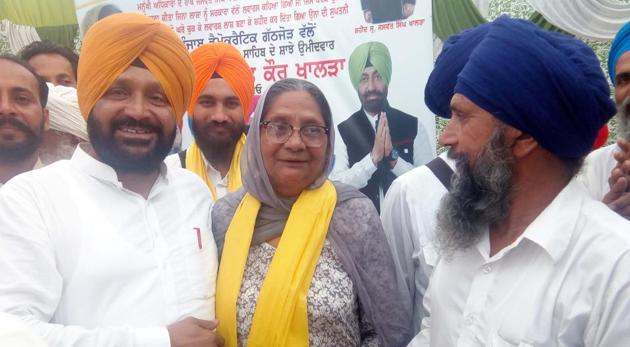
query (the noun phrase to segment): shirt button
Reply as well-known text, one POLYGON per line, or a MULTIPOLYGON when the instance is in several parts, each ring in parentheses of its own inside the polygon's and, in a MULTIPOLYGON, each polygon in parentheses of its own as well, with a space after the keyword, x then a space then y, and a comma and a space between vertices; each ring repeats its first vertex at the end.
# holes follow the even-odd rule
POLYGON ((484 266, 482 271, 483 271, 484 274, 488 274, 492 271, 492 267, 489 265, 485 265, 487 266, 484 266))
POLYGON ((469 313, 465 317, 465 319, 468 324, 472 324, 474 321, 474 315, 469 313))

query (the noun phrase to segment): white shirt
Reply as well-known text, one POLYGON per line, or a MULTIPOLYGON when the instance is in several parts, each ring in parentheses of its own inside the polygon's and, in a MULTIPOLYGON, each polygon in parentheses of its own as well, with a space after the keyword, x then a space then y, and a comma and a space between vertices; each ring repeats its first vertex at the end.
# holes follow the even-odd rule
MULTIPOLYGON (((427 166, 422 165, 408 172, 394 180, 387 193, 381 209, 381 218, 386 236, 397 266, 402 274, 413 301, 413 309, 414 331, 419 331, 421 321, 424 315, 422 303, 424 294, 429 284, 429 278, 437 261, 438 254, 434 243, 435 237, 436 215, 442 198, 447 192, 446 188, 427 166)), ((447 157, 446 151, 439 156, 454 170, 455 162, 447 157)))
POLYGON ((583 183, 593 198, 601 201, 605 195, 610 191, 608 180, 612 171, 617 164, 617 162, 613 156, 616 151, 620 150, 616 143, 608 146, 600 148, 590 153, 586 158, 583 166, 578 177, 579 181, 583 183))
POLYGON ((412 342, 411 346, 590 346, 627 347, 630 342, 630 275, 630 223, 609 209, 603 204, 590 198, 580 183, 572 180, 553 201, 526 229, 516 241, 490 258, 490 244, 487 232, 476 245, 456 252, 451 259, 440 258, 433 275, 424 301, 432 316, 424 318, 422 333, 412 342))
POLYGON ((147 199, 123 187, 112 168, 94 158, 83 150, 87 144, 81 144, 70 160, 62 160, 43 168, 16 176, 0 190, 0 310, 20 317, 52 346, 120 347, 135 346, 170 346, 170 341, 166 326, 188 316, 209 319, 214 318, 214 301, 217 266, 217 251, 210 228, 210 211, 212 204, 209 191, 197 176, 183 169, 167 169, 164 165, 147 199))
POLYGON ((16 317, 5 313, 0 312, 0 346, 23 347, 47 347, 48 345, 38 336, 32 333, 26 325, 16 317))
MULTIPOLYGON (((372 160, 370 152, 351 167, 349 165, 348 155, 347 150, 336 151, 334 167, 329 179, 347 184, 359 189, 365 187, 372 176, 376 171, 377 167, 372 160)), ((435 152, 425 129, 420 120, 418 120, 418 128, 413 147, 415 165, 406 161, 400 156, 392 169, 392 173, 399 176, 419 165, 425 164, 435 157, 435 152)), ((371 116, 364 112, 372 127, 376 132, 376 116, 371 116)), ((382 206, 384 196, 381 186, 379 197, 382 206)))
MULTIPOLYGON (((206 159, 202 153, 202 157, 204 161, 209 179, 210 179, 214 186, 217 195, 217 199, 224 197, 228 192, 228 179, 229 173, 222 177, 220 171, 216 170, 206 159)), ((181 168, 181 160, 178 153, 167 156, 164 161, 166 165, 170 168, 181 168)))

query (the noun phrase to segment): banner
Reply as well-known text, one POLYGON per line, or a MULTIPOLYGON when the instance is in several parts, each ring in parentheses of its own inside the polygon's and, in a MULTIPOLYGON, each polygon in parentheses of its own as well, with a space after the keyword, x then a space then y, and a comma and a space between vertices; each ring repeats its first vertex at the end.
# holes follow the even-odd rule
MULTIPOLYGON (((240 50, 252 68, 255 79, 257 95, 274 82, 287 77, 294 77, 309 80, 322 89, 332 108, 335 126, 362 108, 358 93, 350 81, 348 59, 355 48, 363 43, 373 41, 381 42, 388 48, 392 62, 391 80, 386 91, 389 104, 394 108, 418 118, 418 134, 429 139, 430 152, 435 154, 435 119, 423 103, 424 86, 433 65, 433 45, 430 0, 417 0, 416 4, 406 3, 414 0, 387 0, 383 1, 363 0, 176 0, 144 1, 116 0, 106 1, 76 0, 77 18, 82 23, 87 12, 95 7, 110 4, 125 12, 132 11, 139 12, 168 24, 179 34, 188 49, 192 50, 203 44, 221 41, 230 43, 240 50)), ((345 151, 344 141, 337 136, 336 152, 345 151)))

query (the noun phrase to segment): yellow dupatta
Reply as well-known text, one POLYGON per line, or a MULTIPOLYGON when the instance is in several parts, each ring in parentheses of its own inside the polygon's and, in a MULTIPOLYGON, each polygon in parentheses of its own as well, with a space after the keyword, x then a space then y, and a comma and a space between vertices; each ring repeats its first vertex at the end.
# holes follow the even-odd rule
MULTIPOLYGON (((186 151, 186 168, 194 172, 206 183, 210 190, 214 201, 218 199, 215 187, 208 175, 206 164, 203 158, 202 151, 194 141, 186 151)), ((228 173, 228 191, 233 192, 237 190, 242 186, 240 164, 240 158, 242 150, 246 140, 244 133, 237 142, 235 146, 228 173)))
MULTIPOLYGON (((322 249, 337 200, 337 193, 331 182, 327 180, 321 187, 310 190, 304 190, 293 205, 279 243, 264 280, 258 297, 250 331, 247 346, 256 347, 309 346, 307 306, 307 294, 322 249)), ((225 241, 218 274, 216 297, 216 308, 217 318, 220 322, 218 329, 219 334, 226 339, 225 347, 237 347, 237 333, 236 306, 252 238, 256 219, 261 203, 247 192, 236 211, 225 236, 225 241)))

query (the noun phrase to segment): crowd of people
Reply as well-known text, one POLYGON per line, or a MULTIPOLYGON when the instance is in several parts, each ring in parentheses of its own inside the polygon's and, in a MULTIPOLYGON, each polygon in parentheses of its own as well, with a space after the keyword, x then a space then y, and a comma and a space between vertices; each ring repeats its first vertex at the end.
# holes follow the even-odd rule
POLYGON ((449 122, 438 141, 449 150, 427 163, 427 147, 414 117, 391 107, 386 98, 392 64, 386 47, 374 41, 357 47, 350 58, 350 76, 363 108, 336 127, 325 92, 306 80, 290 78, 277 81, 264 91, 247 123, 255 89, 252 71, 238 49, 226 43, 206 44, 189 53, 176 33, 166 25, 138 13, 116 13, 99 20, 86 33, 79 56, 50 42, 34 42, 16 56, 0 55, 0 346, 178 347, 189 346, 628 346, 630 337, 630 191, 630 23, 622 28, 614 39, 608 63, 615 99, 593 51, 579 39, 543 30, 528 21, 503 17, 448 38, 425 87, 425 105, 449 122), (591 152, 597 133, 616 113, 621 129, 617 143, 591 152), (178 126, 187 112, 195 142, 186 149, 172 154, 178 126), (335 158, 336 129, 348 148, 348 158, 335 158))

